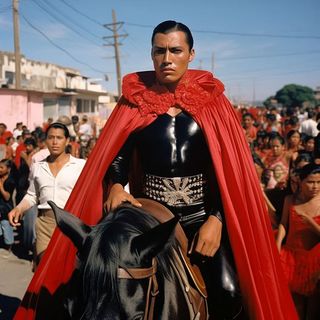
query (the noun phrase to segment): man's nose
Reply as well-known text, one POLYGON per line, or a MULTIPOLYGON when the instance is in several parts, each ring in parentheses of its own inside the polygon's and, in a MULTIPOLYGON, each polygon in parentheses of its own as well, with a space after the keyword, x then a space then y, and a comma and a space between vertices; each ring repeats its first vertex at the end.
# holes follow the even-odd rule
POLYGON ((167 49, 165 52, 163 62, 164 64, 168 64, 171 63, 171 57, 170 50, 167 49))

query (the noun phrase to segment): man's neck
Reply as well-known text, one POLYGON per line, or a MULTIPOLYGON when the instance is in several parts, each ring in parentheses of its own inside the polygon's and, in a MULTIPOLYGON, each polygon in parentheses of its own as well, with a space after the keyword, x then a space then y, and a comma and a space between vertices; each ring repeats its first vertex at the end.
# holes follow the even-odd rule
POLYGON ((70 155, 64 152, 65 153, 62 153, 58 155, 52 155, 50 154, 47 159, 48 162, 51 163, 60 163, 68 161, 70 157, 70 155))

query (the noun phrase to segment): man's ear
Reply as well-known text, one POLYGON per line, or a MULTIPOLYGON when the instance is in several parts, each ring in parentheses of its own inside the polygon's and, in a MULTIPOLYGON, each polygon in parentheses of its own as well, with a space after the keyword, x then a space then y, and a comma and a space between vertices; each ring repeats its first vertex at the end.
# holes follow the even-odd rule
POLYGON ((190 50, 189 61, 189 62, 193 61, 193 60, 195 56, 195 52, 194 48, 190 50))

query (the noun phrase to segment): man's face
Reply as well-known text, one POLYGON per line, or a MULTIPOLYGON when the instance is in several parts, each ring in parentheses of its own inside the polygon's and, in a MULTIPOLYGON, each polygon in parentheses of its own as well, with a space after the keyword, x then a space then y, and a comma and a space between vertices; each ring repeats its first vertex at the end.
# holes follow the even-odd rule
POLYGON ((65 149, 69 141, 70 140, 66 138, 64 134, 64 130, 59 128, 52 128, 48 131, 47 136, 46 143, 49 151, 51 155, 55 156, 59 156, 61 154, 65 152, 65 149))
POLYGON ((170 89, 174 89, 188 68, 188 64, 193 60, 195 54, 193 49, 190 50, 185 33, 181 31, 172 31, 167 34, 157 33, 154 38, 151 54, 157 78, 160 83, 166 85, 170 89))
POLYGON ((32 144, 28 144, 24 147, 26 147, 26 152, 27 154, 31 154, 34 150, 35 149, 33 145, 32 144))
POLYGON ((253 125, 253 121, 251 117, 249 116, 245 116, 243 119, 243 124, 245 128, 249 128, 253 125))

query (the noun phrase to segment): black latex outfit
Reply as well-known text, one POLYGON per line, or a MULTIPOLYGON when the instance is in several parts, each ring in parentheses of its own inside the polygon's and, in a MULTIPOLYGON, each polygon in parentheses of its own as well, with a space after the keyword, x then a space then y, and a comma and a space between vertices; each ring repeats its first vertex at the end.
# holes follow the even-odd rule
MULTIPOLYGON (((110 167, 108 174, 113 183, 121 183, 124 187, 128 182, 128 173, 133 150, 137 150, 145 177, 149 175, 164 178, 201 176, 201 185, 203 192, 203 196, 197 199, 190 204, 181 201, 176 205, 168 205, 168 202, 148 196, 148 192, 145 192, 145 197, 153 198, 167 207, 176 215, 181 215, 181 224, 190 242, 209 215, 214 215, 223 222, 223 210, 218 186, 212 174, 212 162, 203 133, 195 121, 184 111, 173 117, 166 113, 157 117, 155 121, 145 128, 135 133, 131 134, 110 167)), ((225 312, 232 310, 231 314, 234 315, 238 311, 233 311, 227 296, 238 296, 238 289, 236 277, 234 270, 232 255, 224 225, 222 243, 224 243, 213 258, 206 259, 205 263, 198 263, 204 258, 196 255, 196 261, 202 271, 210 298, 216 302, 209 302, 209 307, 217 319, 229 319, 229 315, 225 317, 225 312), (228 290, 227 295, 221 286, 228 290), (228 261, 224 259, 227 255, 228 261)), ((237 304, 236 310, 240 309, 237 304)))

